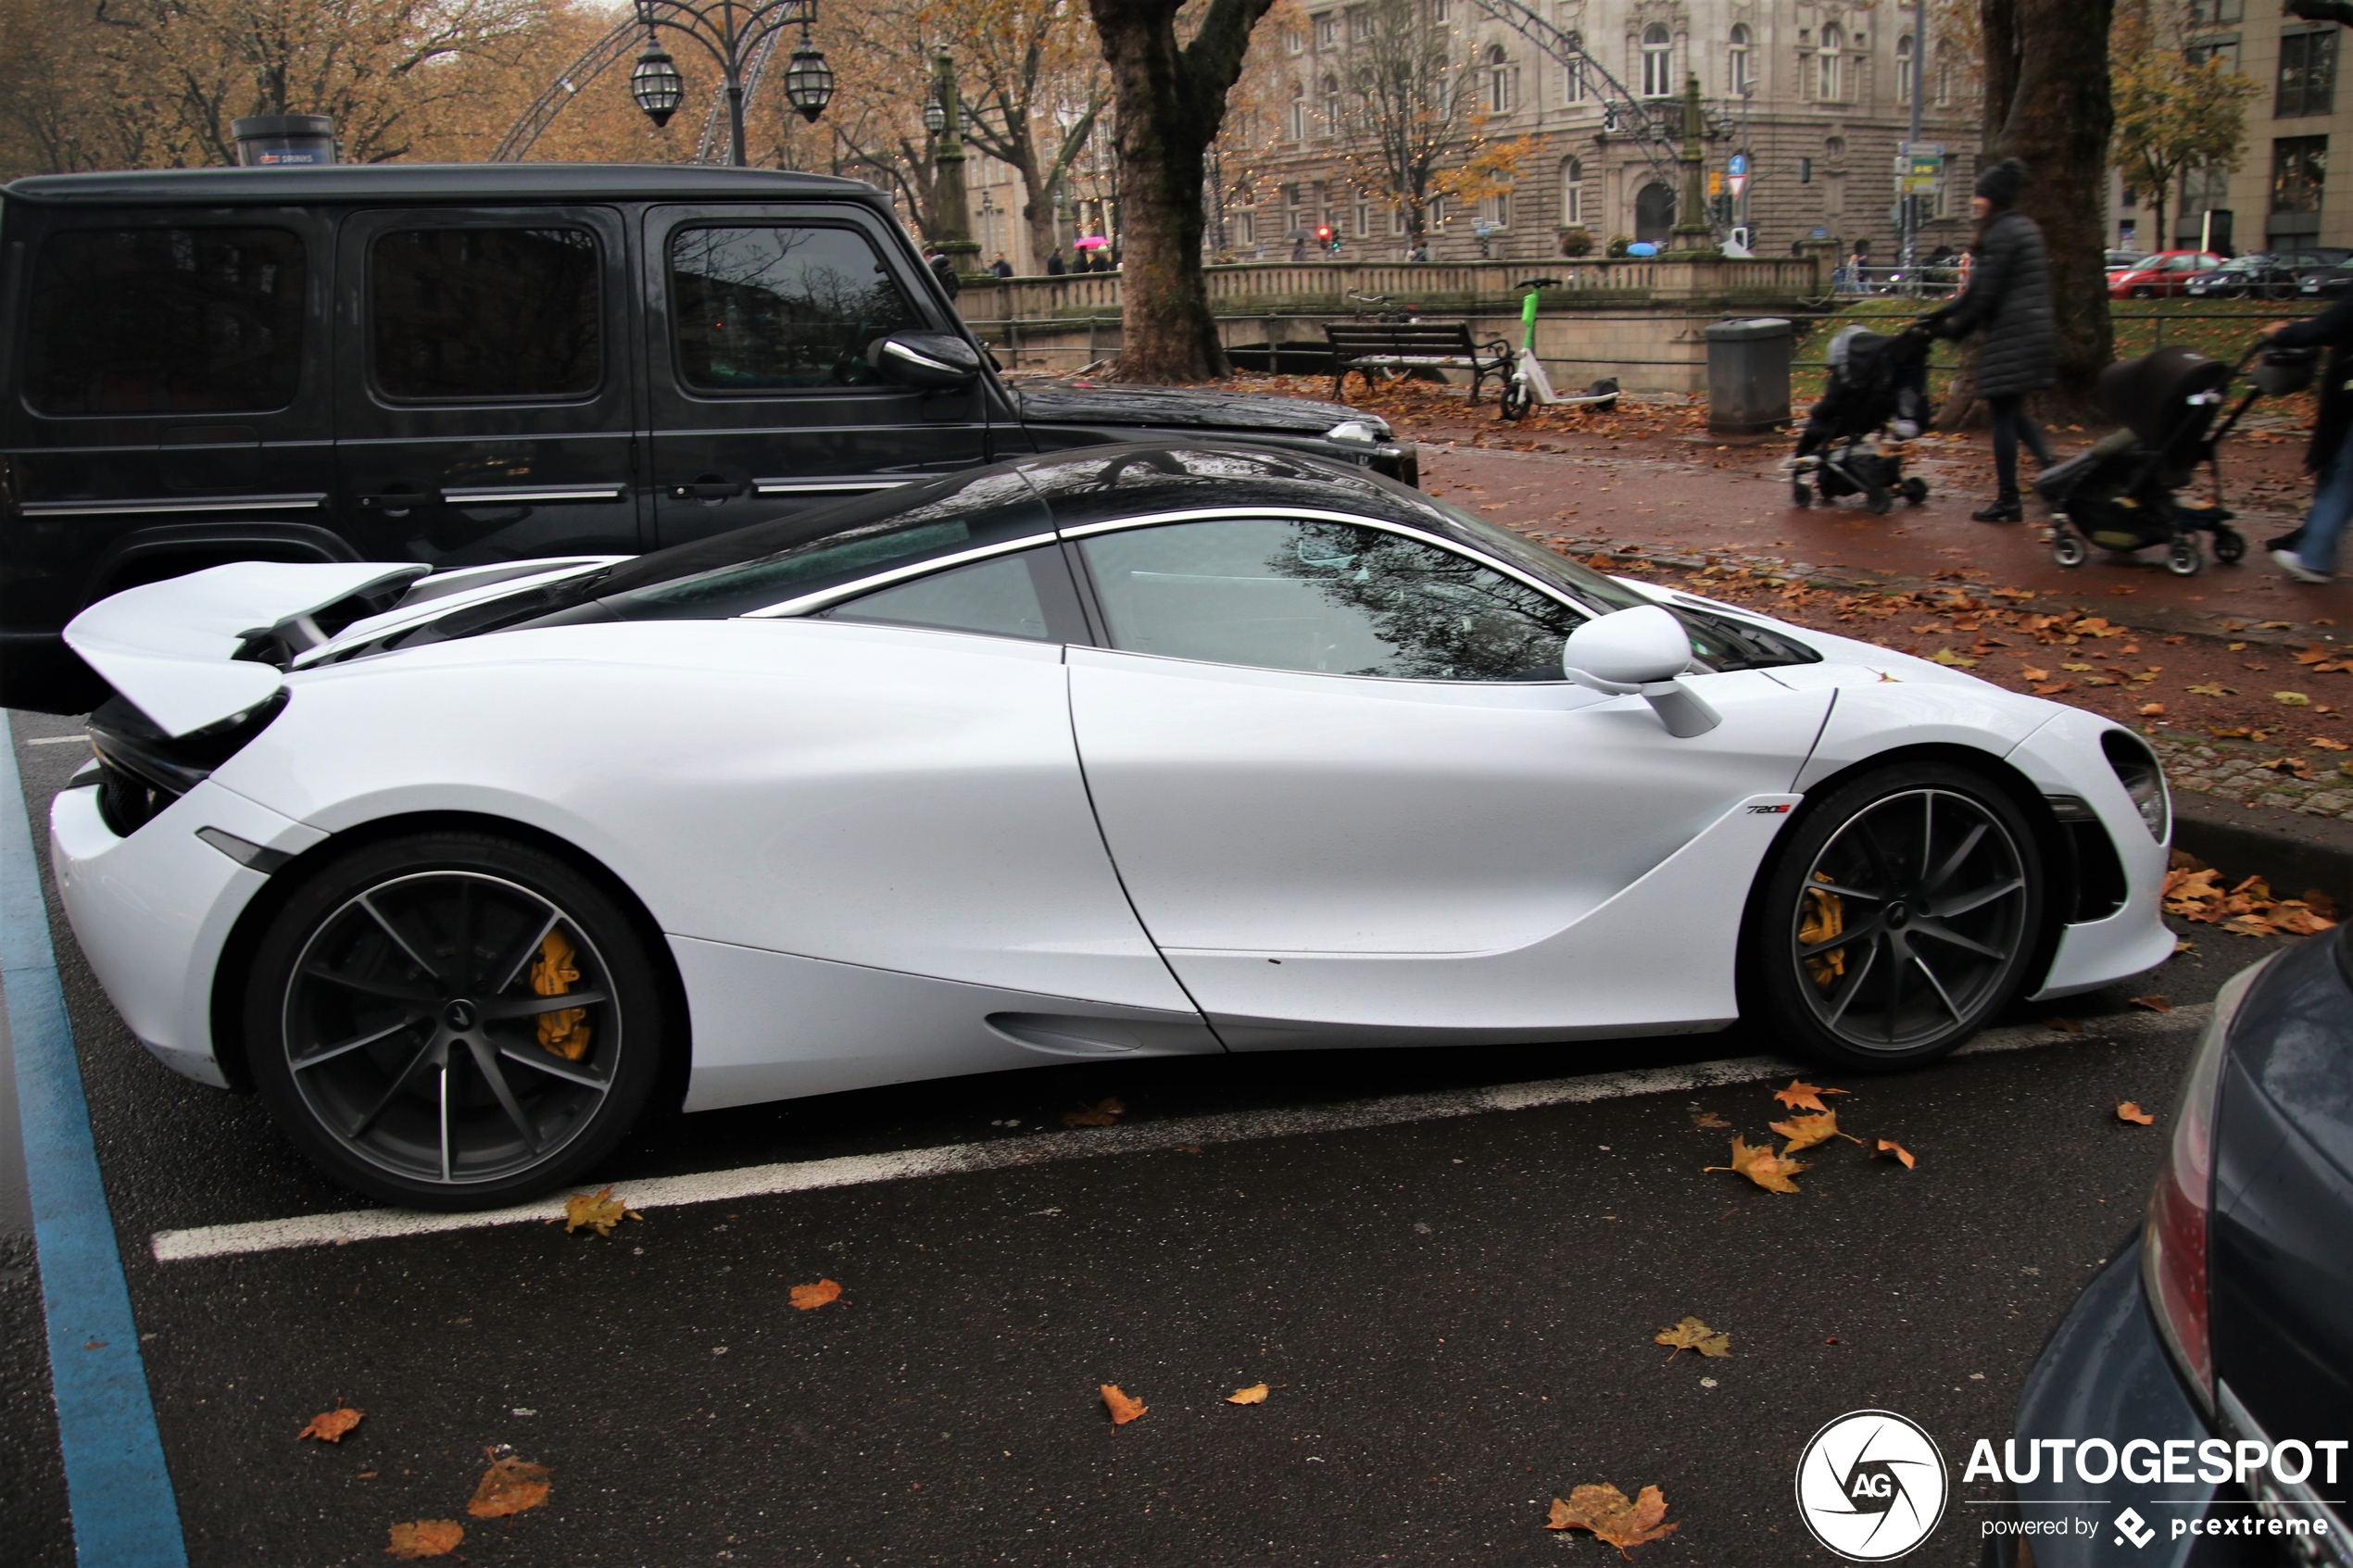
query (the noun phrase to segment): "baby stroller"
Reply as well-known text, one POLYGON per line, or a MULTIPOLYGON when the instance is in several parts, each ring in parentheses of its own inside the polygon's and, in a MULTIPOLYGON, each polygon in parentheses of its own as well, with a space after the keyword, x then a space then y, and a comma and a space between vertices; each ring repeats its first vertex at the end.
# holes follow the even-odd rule
POLYGON ((2247 541, 2229 524, 2234 514, 2221 506, 2217 449, 2257 397, 2296 393, 2311 380, 2313 355, 2309 350, 2261 349, 2259 345, 2235 365, 2211 359, 2184 345, 2173 345, 2111 365, 2101 373, 2097 394, 2102 408, 2125 427, 2036 477, 2033 487, 2054 508, 2053 557, 2064 568, 2082 565, 2095 545, 2121 556, 2163 546, 2168 570, 2179 576, 2194 576, 2203 566, 2198 533, 2210 533, 2214 557, 2227 563, 2243 558, 2247 541), (2230 380, 2260 352, 2248 390, 2218 428, 2215 420, 2230 380), (2177 495, 2202 462, 2213 470, 2215 500, 2196 502, 2177 495))
POLYGON ((1932 340, 1925 323, 1914 322, 1894 335, 1877 334, 1856 325, 1840 332, 1830 345, 1830 385, 1804 425, 1793 465, 1793 502, 1801 507, 1811 505, 1817 489, 1826 504, 1843 495, 1859 494, 1871 513, 1887 514, 1897 494, 1916 507, 1926 500, 1930 489, 1922 478, 1903 476, 1900 456, 1885 449, 1882 438, 1891 425, 1897 441, 1914 438, 1926 418, 1926 365, 1932 340))

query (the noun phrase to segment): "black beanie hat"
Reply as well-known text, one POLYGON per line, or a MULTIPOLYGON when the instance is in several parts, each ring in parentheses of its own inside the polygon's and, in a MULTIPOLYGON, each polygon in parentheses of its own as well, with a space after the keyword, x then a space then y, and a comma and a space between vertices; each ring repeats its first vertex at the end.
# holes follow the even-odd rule
POLYGON ((1998 208, 2007 208, 2015 206, 2028 175, 2025 166, 2017 158, 2006 157, 1980 174, 1974 188, 1974 194, 1986 199, 1998 208))

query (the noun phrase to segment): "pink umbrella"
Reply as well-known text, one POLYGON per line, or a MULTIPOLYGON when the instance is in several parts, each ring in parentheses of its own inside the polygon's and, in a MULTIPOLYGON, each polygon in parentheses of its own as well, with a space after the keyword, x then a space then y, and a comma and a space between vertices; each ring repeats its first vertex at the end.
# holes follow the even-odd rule
POLYGON ((1106 238, 1099 235, 1079 236, 1073 242, 1076 249, 1091 249, 1106 247, 1110 243, 1106 238))

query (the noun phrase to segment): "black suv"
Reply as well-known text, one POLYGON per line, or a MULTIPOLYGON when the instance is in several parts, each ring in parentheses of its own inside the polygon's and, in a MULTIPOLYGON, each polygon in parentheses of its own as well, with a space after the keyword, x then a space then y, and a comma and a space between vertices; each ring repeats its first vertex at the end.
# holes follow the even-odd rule
POLYGON ((1375 416, 1336 405, 1167 389, 1025 388, 1000 381, 874 187, 823 176, 700 167, 536 164, 226 169, 35 177, 0 187, 0 367, 8 378, 0 439, 0 702, 60 713, 85 710, 105 690, 57 635, 81 607, 125 587, 235 559, 425 561, 441 568, 568 553, 633 553, 674 545, 824 502, 1029 451, 1205 432, 1320 452, 1415 483, 1416 453, 1375 416))

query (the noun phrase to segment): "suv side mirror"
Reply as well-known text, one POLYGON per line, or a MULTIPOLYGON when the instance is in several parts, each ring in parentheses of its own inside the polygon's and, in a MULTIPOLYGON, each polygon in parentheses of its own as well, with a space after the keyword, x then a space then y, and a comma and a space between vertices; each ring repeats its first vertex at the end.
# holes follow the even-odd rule
POLYGON ((1670 734, 1683 739, 1708 732, 1722 721, 1714 709, 1676 678, 1690 666, 1692 655, 1689 635, 1681 622, 1664 608, 1653 605, 1624 609, 1588 621, 1574 629, 1565 643, 1562 658, 1565 676, 1574 683, 1610 695, 1641 695, 1649 702, 1670 734))
POLYGON ((970 387, 978 378, 982 368, 978 354, 967 341, 952 334, 923 332, 900 332, 875 340, 865 352, 869 363, 887 380, 922 391, 960 391, 970 387))

